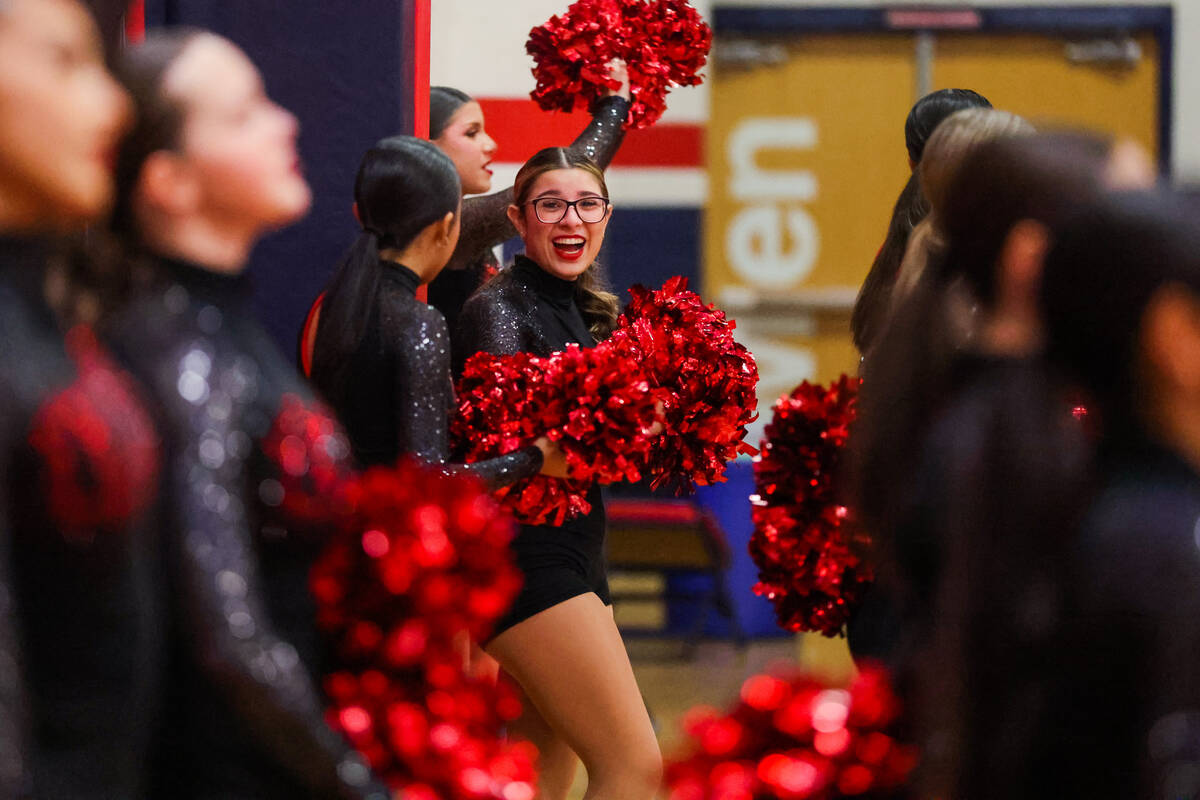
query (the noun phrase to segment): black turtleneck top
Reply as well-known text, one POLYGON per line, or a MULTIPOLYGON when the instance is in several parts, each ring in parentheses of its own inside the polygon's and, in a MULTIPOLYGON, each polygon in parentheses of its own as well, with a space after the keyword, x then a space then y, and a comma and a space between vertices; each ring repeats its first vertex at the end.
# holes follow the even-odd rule
MULTIPOLYGON (((470 298, 464 307, 454 339, 455 371, 459 374, 467 358, 480 351, 498 354, 527 352, 542 356, 563 350, 572 342, 589 349, 597 344, 579 308, 576 283, 549 274, 526 256, 518 255, 513 266, 470 298)), ((592 508, 591 513, 557 526, 522 525, 512 545, 518 563, 527 579, 510 615, 498 623, 495 634, 517 622, 529 612, 541 610, 530 596, 539 593, 538 574, 542 566, 565 564, 585 575, 589 585, 605 603, 609 602, 604 553, 605 513, 600 487, 594 484, 586 497, 592 508)))
MULTIPOLYGON (((450 331, 456 330, 458 316, 466 300, 500 266, 489 249, 517 235, 507 216, 507 207, 513 203, 512 187, 489 195, 468 198, 463 201, 461 233, 455 251, 446 267, 429 285, 429 302, 444 315, 450 331)), ((619 95, 599 99, 592 108, 592 120, 571 145, 571 149, 584 154, 605 170, 623 142, 625 121, 631 104, 619 95)))
POLYGON ((1071 797, 1176 798, 1200 796, 1200 565, 1200 472, 1178 452, 1141 434, 1110 448, 1101 455, 1101 483, 1056 575, 1066 585, 1063 620, 1039 668, 1057 679, 1045 692, 1041 714, 1027 719, 1030 741, 1025 763, 1029 783, 1048 787, 1045 796, 1071 797))
POLYGON ((159 469, 156 432, 134 386, 84 325, 66 331, 44 300, 43 288, 53 248, 49 241, 0 238, 0 797, 73 798, 146 798, 146 770, 165 669, 165 588, 160 561, 158 527, 153 508, 159 469))
POLYGON ((167 463, 165 480, 171 517, 167 528, 172 580, 178 591, 174 619, 180 633, 173 663, 171 710, 160 736, 157 793, 174 798, 385 798, 387 791, 375 785, 361 757, 324 723, 322 702, 314 680, 319 671, 315 608, 307 586, 312 561, 340 522, 329 499, 340 475, 351 470, 349 446, 334 420, 314 400, 313 394, 253 317, 246 277, 218 273, 187 263, 163 259, 155 263, 157 278, 112 326, 109 338, 123 359, 151 391, 160 411, 167 463))
MULTIPOLYGON (((404 455, 452 470, 467 472, 481 478, 492 490, 536 474, 543 464, 540 449, 532 446, 505 456, 468 465, 451 465, 448 441, 449 420, 456 406, 450 371, 449 337, 445 321, 437 310, 415 298, 420 279, 412 270, 394 262, 382 261, 379 296, 344 379, 329 399, 347 429, 356 458, 364 465, 391 464, 404 455)), ((318 337, 317 348, 324 342, 318 337)))
POLYGON ((464 309, 454 337, 454 375, 459 376, 469 356, 481 351, 499 354, 526 352, 544 356, 564 349, 568 343, 577 343, 584 347, 593 347, 596 343, 576 303, 576 283, 558 278, 546 272, 525 255, 517 255, 511 269, 487 286, 476 303, 473 298, 464 309))

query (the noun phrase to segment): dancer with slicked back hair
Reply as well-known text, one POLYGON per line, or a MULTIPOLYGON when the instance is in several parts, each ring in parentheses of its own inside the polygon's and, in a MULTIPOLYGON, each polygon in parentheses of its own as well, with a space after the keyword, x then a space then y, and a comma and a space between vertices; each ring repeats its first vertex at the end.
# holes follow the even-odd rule
POLYGON ((349 447, 336 423, 255 320, 244 270, 257 239, 304 216, 310 204, 310 190, 298 171, 296 119, 266 96, 258 70, 234 44, 207 32, 178 30, 154 34, 125 53, 119 73, 137 105, 137 123, 123 143, 118 160, 119 192, 114 227, 149 276, 135 301, 112 327, 111 340, 128 366, 142 379, 159 406, 165 442, 168 509, 167 546, 177 600, 173 622, 180 634, 173 660, 169 716, 159 733, 155 796, 179 798, 346 798, 384 800, 390 793, 374 780, 362 757, 326 724, 315 679, 321 670, 314 602, 307 589, 310 566, 340 521, 332 491, 351 466, 349 447))

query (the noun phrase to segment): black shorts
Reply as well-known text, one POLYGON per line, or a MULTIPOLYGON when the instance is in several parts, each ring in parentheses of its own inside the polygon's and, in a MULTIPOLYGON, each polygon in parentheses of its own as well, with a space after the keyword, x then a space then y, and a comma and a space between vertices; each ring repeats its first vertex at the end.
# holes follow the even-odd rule
POLYGON ((523 575, 523 586, 506 614, 496 623, 492 637, 537 614, 571 598, 590 592, 595 593, 605 605, 611 605, 605 553, 603 503, 596 492, 591 514, 560 527, 542 526, 521 526, 511 545, 516 563, 523 575))

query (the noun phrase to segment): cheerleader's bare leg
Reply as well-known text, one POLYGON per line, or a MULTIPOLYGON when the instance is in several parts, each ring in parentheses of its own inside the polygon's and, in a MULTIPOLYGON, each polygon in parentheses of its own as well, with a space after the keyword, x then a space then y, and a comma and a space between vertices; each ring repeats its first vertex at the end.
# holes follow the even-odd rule
MULTIPOLYGON (((522 688, 532 709, 536 710, 549 733, 569 747, 583 761, 589 779, 585 800, 652 800, 661 785, 662 757, 631 666, 610 609, 594 593, 585 593, 560 603, 525 620, 500 633, 485 648, 522 688)), ((559 770, 557 743, 547 738, 552 763, 540 796, 548 800, 563 800, 570 783, 559 770)), ((539 735, 532 717, 524 722, 535 736, 539 735)))

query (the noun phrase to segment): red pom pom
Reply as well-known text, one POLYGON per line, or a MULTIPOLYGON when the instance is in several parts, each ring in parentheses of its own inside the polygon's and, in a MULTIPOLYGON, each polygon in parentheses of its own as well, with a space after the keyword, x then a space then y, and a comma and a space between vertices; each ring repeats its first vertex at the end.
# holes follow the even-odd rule
POLYGON ((839 634, 874 574, 864 557, 869 541, 854 523, 852 514, 841 502, 838 480, 850 427, 855 418, 857 392, 861 381, 844 376, 828 388, 804 383, 775 403, 773 420, 766 428, 760 456, 755 465, 756 495, 752 498, 755 529, 750 542, 750 552, 760 572, 755 592, 772 600, 780 625, 792 631, 818 631, 829 637, 839 634))
POLYGON ((573 477, 566 481, 538 475, 498 491, 496 496, 520 520, 531 524, 558 524, 591 509, 585 498, 592 481, 604 483, 640 478, 639 466, 652 446, 647 433, 655 421, 657 396, 641 373, 610 347, 602 345, 587 350, 571 344, 565 351, 543 358, 524 353, 500 357, 480 352, 468 360, 458 388, 459 410, 450 430, 467 463, 502 455, 529 445, 540 435, 546 435, 562 447, 573 477))
POLYGON ((543 109, 568 111, 588 107, 609 90, 616 90, 620 85, 608 77, 609 63, 616 58, 626 61, 633 103, 625 126, 643 129, 656 122, 666 108, 665 98, 673 86, 697 85, 703 81, 698 73, 706 63, 712 37, 711 29, 685 0, 578 0, 562 15, 556 15, 544 24, 531 30, 526 50, 535 60, 533 74, 538 84, 530 95, 543 109))
POLYGON ((687 279, 675 276, 654 292, 637 285, 630 290, 632 298, 609 341, 614 349, 644 370, 652 386, 661 389, 665 413, 665 433, 653 440, 647 467, 654 488, 671 482, 683 490, 693 483, 705 485, 724 480, 725 464, 742 453, 754 453, 756 449, 743 442, 747 425, 756 419, 758 369, 751 353, 733 339, 734 322, 710 304, 705 306, 696 293, 687 290, 687 279))
POLYGON ((286 526, 304 531, 306 527, 321 536, 326 534, 328 524, 345 524, 352 509, 354 484, 349 443, 332 414, 318 404, 310 407, 297 395, 285 394, 271 429, 263 441, 263 450, 274 469, 275 477, 256 487, 261 500, 281 515, 286 526))
POLYGON ((915 750, 895 738, 901 709, 885 671, 868 665, 847 690, 829 688, 807 677, 758 675, 744 683, 740 701, 725 716, 702 706, 685 715, 685 732, 690 742, 685 755, 666 766, 666 780, 672 800, 705 800, 729 797, 789 800, 829 800, 850 795, 881 799, 905 796, 904 786, 917 761, 915 750))
POLYGON ((592 504, 586 499, 591 483, 538 475, 515 483, 496 492, 496 499, 519 521, 526 524, 560 526, 567 520, 586 515, 591 512, 592 504))
POLYGON ((508 688, 464 673, 466 639, 483 640, 516 594, 521 580, 508 549, 513 525, 475 479, 467 476, 447 476, 407 462, 394 468, 374 468, 363 475, 353 491, 355 522, 329 544, 312 571, 311 588, 318 607, 318 622, 335 649, 342 671, 326 677, 325 685, 333 704, 327 716, 332 726, 343 732, 387 782, 413 796, 472 799, 531 796, 533 780, 531 753, 501 741, 499 731, 519 710, 519 703, 508 688))
POLYGON ((603 484, 640 479, 639 465, 645 462, 654 440, 647 436, 656 419, 656 406, 660 393, 652 390, 648 381, 637 367, 607 344, 588 349, 573 345, 541 362, 544 376, 538 385, 540 417, 555 423, 547 435, 563 449, 573 478, 584 481, 595 480, 603 484))

